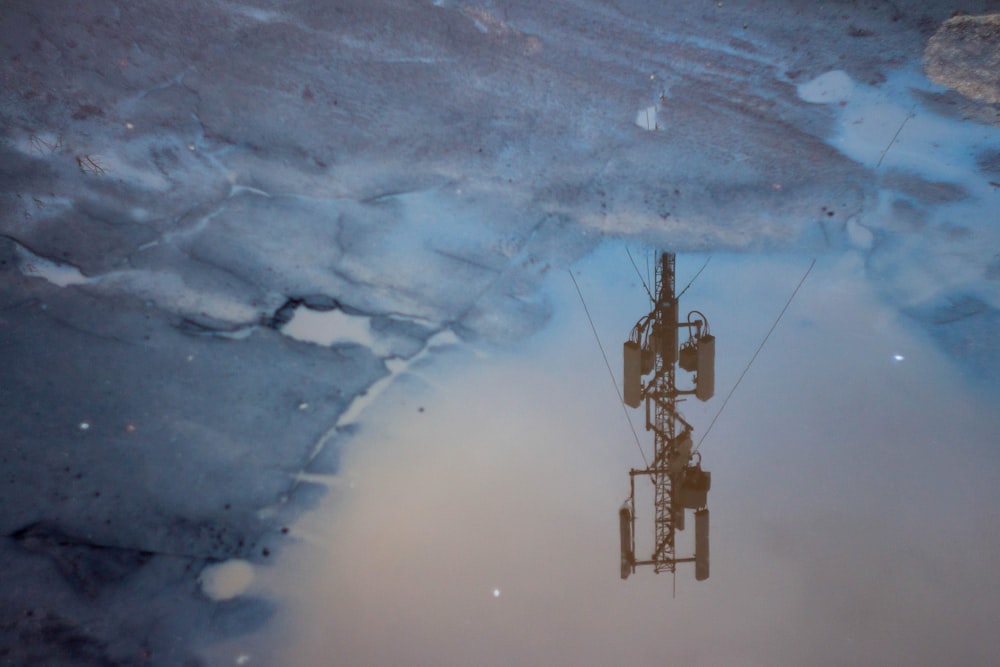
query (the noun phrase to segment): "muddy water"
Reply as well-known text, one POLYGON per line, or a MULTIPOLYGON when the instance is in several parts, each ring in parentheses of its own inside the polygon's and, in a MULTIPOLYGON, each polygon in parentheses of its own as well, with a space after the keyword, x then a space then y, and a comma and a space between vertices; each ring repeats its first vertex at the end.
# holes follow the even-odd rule
MULTIPOLYGON (((300 544, 282 555, 275 569, 257 573, 256 590, 279 598, 286 607, 271 633, 221 648, 224 658, 242 664, 336 665, 883 664, 984 664, 1000 649, 993 627, 1000 616, 1000 577, 992 566, 1000 552, 996 533, 1000 464, 993 390, 966 379, 915 325, 882 303, 857 254, 821 257, 756 359, 746 367, 813 259, 800 256, 715 256, 681 300, 681 312, 696 308, 706 314, 717 339, 716 398, 680 404, 712 477, 711 579, 696 583, 691 567, 679 566, 676 578, 642 570, 625 582, 619 579, 617 509, 628 493, 628 470, 643 463, 581 302, 567 273, 552 273, 546 288, 555 314, 544 331, 513 349, 497 349, 469 344, 447 347, 406 369, 359 417, 357 430, 343 442, 342 471, 331 479, 323 507, 290 528, 300 544), (720 414, 725 399, 743 372, 745 376, 720 414)), ((620 377, 621 345, 633 324, 650 306, 622 245, 609 244, 572 268, 612 367, 620 377)), ((677 262, 679 291, 707 257, 679 255, 677 262)), ((638 409, 630 413, 647 456, 653 443, 638 409)), ((639 532, 653 512, 639 493, 639 532)), ((632 248, 641 274, 653 253, 632 248)))

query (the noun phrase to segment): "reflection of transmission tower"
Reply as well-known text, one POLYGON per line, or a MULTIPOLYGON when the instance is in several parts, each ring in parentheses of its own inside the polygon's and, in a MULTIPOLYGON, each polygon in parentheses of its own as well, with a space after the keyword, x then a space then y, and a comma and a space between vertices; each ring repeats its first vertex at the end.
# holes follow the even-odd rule
POLYGON ((655 572, 674 572, 677 563, 694 562, 696 580, 706 580, 709 575, 709 513, 706 506, 711 474, 701 469, 700 454, 692 452, 692 427, 676 410, 677 397, 692 394, 705 402, 714 395, 714 372, 715 338, 710 333, 707 317, 697 311, 690 312, 685 323, 678 320, 678 298, 675 294, 675 257, 673 253, 662 253, 656 269, 655 294, 652 311, 638 321, 624 347, 624 403, 635 409, 645 400, 646 414, 646 429, 653 432, 655 445, 653 461, 646 468, 630 470, 630 496, 620 510, 621 547, 621 576, 624 580, 640 565, 653 565, 655 572), (649 559, 637 560, 635 553, 635 476, 650 476, 654 486, 654 550, 649 559), (675 554, 675 531, 684 529, 685 509, 695 510, 695 557, 677 558, 675 554), (676 386, 676 368, 678 364, 682 370, 694 373, 694 389, 678 390, 676 386), (689 338, 678 348, 678 331, 687 328, 689 338), (651 374, 650 379, 643 384, 642 377, 651 374))

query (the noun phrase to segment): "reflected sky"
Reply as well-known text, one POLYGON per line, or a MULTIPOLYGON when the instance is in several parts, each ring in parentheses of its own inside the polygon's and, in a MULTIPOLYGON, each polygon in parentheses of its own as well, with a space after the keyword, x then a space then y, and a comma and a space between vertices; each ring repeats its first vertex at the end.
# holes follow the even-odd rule
MULTIPOLYGON (((712 577, 696 583, 691 568, 679 567, 676 578, 641 569, 626 582, 618 577, 617 508, 628 493, 628 469, 642 463, 582 307, 567 273, 551 273, 546 289, 555 309, 550 326, 515 349, 458 346, 412 367, 361 415, 323 506, 291 528, 301 543, 259 578, 262 589, 280 592, 290 605, 259 650, 284 664, 408 665, 751 664, 984 664, 1000 650, 993 628, 1000 619, 1000 577, 992 566, 1000 552, 995 532, 1000 462, 994 443, 1000 421, 989 411, 997 396, 961 374, 914 324, 881 302, 858 254, 822 257, 702 445, 703 465, 712 472, 712 577)), ((717 340, 716 397, 705 405, 691 399, 680 406, 699 440, 812 260, 807 256, 715 256, 681 301, 682 312, 696 307, 707 315, 717 340)), ((621 345, 635 320, 648 310, 648 300, 621 244, 609 244, 572 267, 613 368, 619 373, 621 345)), ((677 260, 678 290, 696 273, 706 256, 680 255, 677 260)), ((638 409, 632 415, 647 454, 653 445, 638 409)), ((653 253, 632 247, 641 273, 653 253)), ((640 504, 640 531, 653 510, 640 504)))

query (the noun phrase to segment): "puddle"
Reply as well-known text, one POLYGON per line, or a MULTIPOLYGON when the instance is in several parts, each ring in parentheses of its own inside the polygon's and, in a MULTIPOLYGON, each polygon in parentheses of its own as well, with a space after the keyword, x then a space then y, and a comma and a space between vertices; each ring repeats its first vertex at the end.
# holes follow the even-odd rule
POLYGON ((844 72, 835 69, 797 87, 798 95, 805 101, 818 104, 833 104, 839 107, 839 131, 832 144, 853 160, 871 167, 898 168, 918 173, 930 180, 956 182, 983 195, 993 193, 984 176, 976 171, 974 156, 985 147, 1000 143, 1000 135, 995 128, 983 124, 963 123, 939 115, 921 105, 920 92, 935 93, 942 90, 916 71, 902 70, 891 73, 886 82, 876 87, 855 82, 844 72))
MULTIPOLYGON (((348 314, 338 309, 321 311, 299 305, 295 310, 292 317, 281 329, 282 333, 298 340, 326 346, 341 343, 354 343, 364 345, 383 358, 388 374, 375 382, 363 393, 354 396, 350 404, 333 425, 316 440, 302 470, 295 475, 296 481, 316 481, 324 484, 333 483, 326 475, 313 476, 310 472, 310 466, 330 444, 340 437, 344 430, 359 422, 370 408, 378 405, 384 392, 412 367, 423 365, 429 355, 460 345, 460 339, 449 328, 430 335, 420 350, 405 358, 391 355, 392 343, 375 335, 372 330, 370 317, 348 314)), ((262 518, 273 516, 287 499, 287 495, 278 505, 262 508, 257 515, 262 518)), ((303 402, 297 406, 300 411, 310 410, 310 404, 303 402)))
POLYGON ((219 601, 232 599, 241 595, 247 591, 253 583, 255 576, 255 571, 253 565, 245 560, 233 559, 224 562, 206 566, 199 578, 203 593, 212 600, 219 601))
POLYGON ((356 343, 374 349, 376 342, 371 332, 370 317, 350 315, 340 310, 320 311, 300 306, 295 311, 290 321, 281 328, 282 333, 294 339, 328 346, 337 343, 356 343))
POLYGON ((19 268, 22 274, 26 276, 40 278, 54 285, 61 287, 76 285, 88 284, 92 280, 82 274, 79 269, 72 265, 58 262, 39 256, 19 244, 15 244, 15 252, 19 268))
POLYGON ((829 143, 849 158, 874 169, 880 186, 877 200, 864 214, 846 221, 845 230, 852 245, 869 252, 869 270, 877 288, 903 308, 917 309, 972 298, 1000 308, 1000 293, 992 283, 982 281, 983 268, 993 260, 1000 237, 995 221, 1000 193, 977 161, 978 157, 1000 145, 1000 130, 985 124, 957 122, 928 107, 924 96, 941 90, 918 72, 904 69, 890 74, 886 82, 876 87, 852 81, 845 73, 836 69, 798 86, 799 97, 808 102, 835 106, 839 125, 829 143))
MULTIPOLYGON (((692 569, 679 566, 675 577, 640 569, 627 582, 619 579, 618 509, 628 494, 628 471, 643 463, 575 288, 567 273, 550 277, 546 293, 555 306, 550 326, 514 351, 465 346, 406 367, 371 401, 344 447, 340 474, 352 484, 332 485, 323 507, 291 528, 298 545, 282 553, 278 568, 258 573, 257 582, 286 605, 270 634, 249 639, 238 652, 265 664, 418 664, 455 665, 672 663, 728 664, 901 663, 959 654, 974 662, 990 654, 981 619, 1000 616, 1000 585, 984 576, 1000 553, 1000 543, 984 530, 998 505, 995 398, 982 395, 915 326, 881 302, 858 254, 820 259, 750 368, 746 368, 811 262, 807 257, 716 256, 681 299, 681 311, 697 308, 707 316, 717 340, 715 398, 679 404, 697 442, 718 417, 699 449, 711 475, 711 578, 696 583, 692 569), (742 382, 727 404, 726 397, 742 374, 742 382)), ((608 245, 573 268, 601 342, 620 381, 621 345, 635 321, 649 310, 648 299, 621 246, 608 245)), ((678 291, 698 271, 706 258, 680 255, 677 260, 678 291)), ((652 443, 640 410, 628 411, 647 457, 652 443)), ((638 532, 651 520, 650 494, 637 493, 638 532)))
POLYGON ((797 92, 800 98, 808 102, 822 104, 844 101, 850 98, 854 88, 853 82, 847 74, 841 70, 834 70, 821 75, 810 81, 797 86, 797 92))
POLYGON ((657 115, 659 108, 656 104, 640 110, 637 114, 634 121, 637 126, 648 131, 654 131, 659 129, 657 115))

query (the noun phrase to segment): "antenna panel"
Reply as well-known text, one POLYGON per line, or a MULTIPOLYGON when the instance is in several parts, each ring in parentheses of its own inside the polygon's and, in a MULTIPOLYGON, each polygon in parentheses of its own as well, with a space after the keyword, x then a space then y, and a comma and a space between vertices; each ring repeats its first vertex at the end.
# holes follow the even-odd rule
POLYGON ((702 509, 695 512, 695 577, 697 581, 703 581, 709 578, 709 509, 702 509))
POLYGON ((623 344, 623 360, 624 364, 623 375, 623 401, 628 407, 636 408, 640 405, 642 397, 641 386, 642 364, 642 350, 637 342, 629 340, 623 344))
POLYGON ((697 364, 696 397, 702 401, 708 401, 714 396, 715 374, 715 337, 711 335, 704 335, 698 341, 697 346, 698 360, 697 364))
POLYGON ((619 510, 621 553, 621 577, 624 581, 631 574, 634 563, 634 554, 632 548, 632 517, 630 509, 627 503, 619 510))

